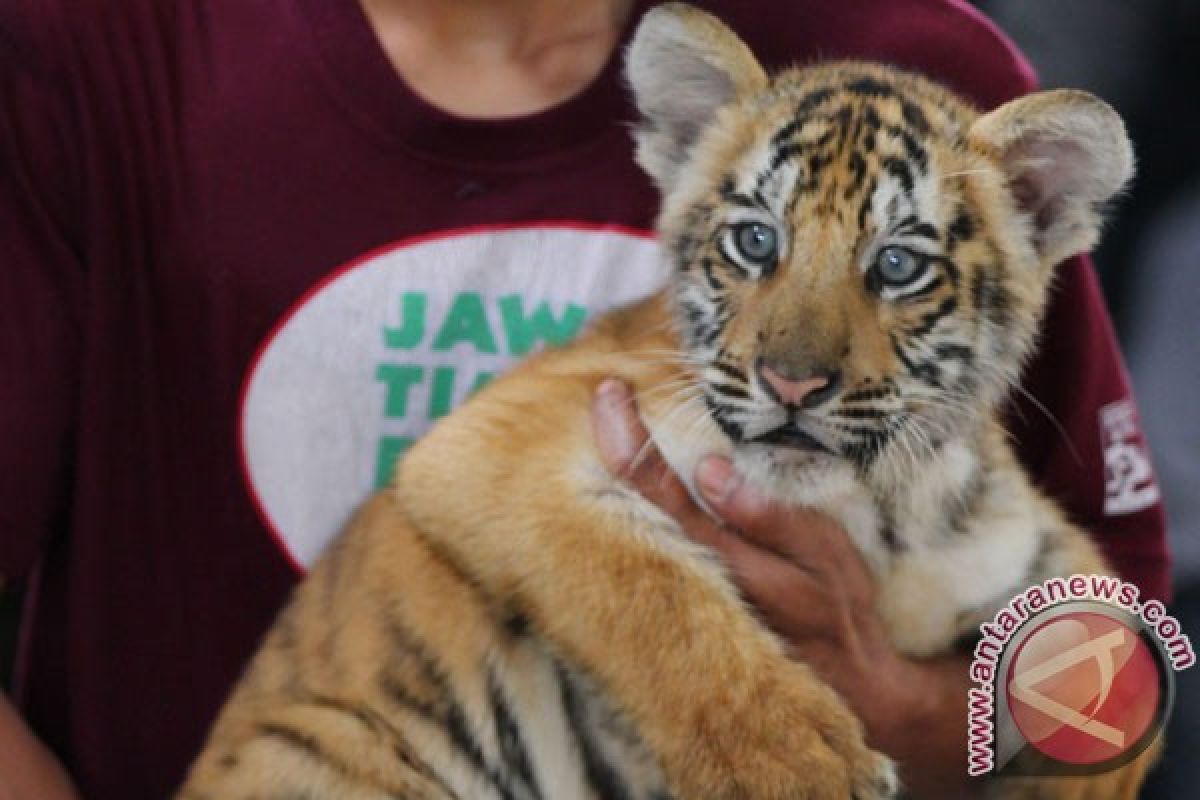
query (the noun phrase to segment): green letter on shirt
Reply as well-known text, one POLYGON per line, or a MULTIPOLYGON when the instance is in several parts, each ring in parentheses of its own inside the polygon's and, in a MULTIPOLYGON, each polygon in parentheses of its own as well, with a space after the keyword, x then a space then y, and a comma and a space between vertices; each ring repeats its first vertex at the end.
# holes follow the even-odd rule
POLYGON ((522 299, 519 295, 511 295, 500 299, 499 304, 511 353, 518 356, 527 354, 540 338, 549 344, 556 345, 567 343, 575 336, 586 317, 586 309, 574 304, 568 304, 561 319, 556 319, 546 302, 542 302, 530 316, 525 315, 522 299))
POLYGON ((401 324, 399 328, 384 327, 385 344, 388 348, 399 349, 411 349, 417 346, 424 336, 425 328, 427 297, 424 293, 404 292, 401 301, 401 324))
POLYGON ((497 353, 495 341, 489 328, 481 297, 477 292, 462 292, 457 295, 433 343, 433 350, 441 352, 447 351, 460 342, 470 342, 480 353, 497 353))
POLYGON ((407 402, 410 388, 423 380, 424 374, 424 368, 416 365, 399 365, 386 363, 378 365, 376 379, 387 384, 387 391, 385 403, 385 416, 391 418, 404 418, 407 414, 407 402))

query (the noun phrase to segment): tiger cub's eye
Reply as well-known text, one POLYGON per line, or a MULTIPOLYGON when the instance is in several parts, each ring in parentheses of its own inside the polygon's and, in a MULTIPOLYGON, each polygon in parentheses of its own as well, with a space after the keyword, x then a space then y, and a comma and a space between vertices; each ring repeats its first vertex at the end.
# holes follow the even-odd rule
POLYGON ((759 222, 745 222, 734 227, 734 243, 739 255, 746 261, 756 266, 766 266, 774 263, 778 254, 778 237, 775 230, 769 225, 759 222))
POLYGON ((889 246, 882 249, 877 256, 875 266, 877 273, 884 284, 895 287, 899 287, 912 283, 922 275, 926 266, 926 259, 906 248, 898 246, 889 246))

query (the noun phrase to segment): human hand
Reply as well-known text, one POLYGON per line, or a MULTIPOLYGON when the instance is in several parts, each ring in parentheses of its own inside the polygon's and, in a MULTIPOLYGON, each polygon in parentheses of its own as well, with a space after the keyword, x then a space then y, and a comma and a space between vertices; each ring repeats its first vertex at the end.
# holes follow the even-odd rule
POLYGON ((817 511, 773 505, 740 478, 727 460, 712 456, 701 461, 695 481, 716 519, 695 503, 684 484, 649 441, 627 386, 607 380, 599 389, 592 413, 598 447, 606 466, 678 522, 685 535, 718 551, 743 596, 757 609, 764 623, 781 637, 793 657, 809 665, 841 695, 864 723, 870 744, 901 762, 906 784, 921 796, 963 796, 966 786, 966 721, 967 661, 957 655, 934 661, 916 661, 905 658, 892 647, 875 609, 876 589, 872 576, 851 541, 833 520, 817 511))

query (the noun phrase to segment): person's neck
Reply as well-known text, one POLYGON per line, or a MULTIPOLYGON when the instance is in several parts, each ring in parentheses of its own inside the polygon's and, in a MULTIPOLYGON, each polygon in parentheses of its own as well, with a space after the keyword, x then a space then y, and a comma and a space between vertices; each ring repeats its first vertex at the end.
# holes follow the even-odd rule
POLYGON ((585 87, 602 69, 616 44, 633 0, 359 0, 391 62, 411 88, 437 107, 467 117, 506 117, 534 113, 562 102, 585 87))

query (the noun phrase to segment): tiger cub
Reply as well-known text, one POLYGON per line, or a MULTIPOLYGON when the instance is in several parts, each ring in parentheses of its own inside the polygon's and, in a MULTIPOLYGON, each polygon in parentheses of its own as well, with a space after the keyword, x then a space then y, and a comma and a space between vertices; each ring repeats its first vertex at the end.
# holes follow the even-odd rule
MULTIPOLYGON (((627 54, 627 73, 644 121, 637 133, 637 158, 662 190, 661 239, 676 269, 667 290, 643 303, 605 317, 572 346, 535 356, 443 421, 405 456, 392 485, 367 503, 285 608, 222 714, 179 796, 186 798, 514 798, 884 798, 899 791, 892 763, 866 746, 861 725, 838 697, 754 618, 715 558, 602 466, 588 421, 593 392, 611 375, 632 384, 655 442, 680 475, 690 476, 703 453, 726 453, 747 478, 778 501, 819 507, 835 517, 862 551, 879 584, 879 611, 899 649, 917 655, 946 652, 1020 588, 1054 575, 1105 570, 1098 552, 1030 482, 1014 458, 996 415, 1034 342, 1054 264, 1096 242, 1100 207, 1131 177, 1131 149, 1118 116, 1098 99, 1075 90, 1034 93, 982 115, 929 80, 881 65, 840 63, 788 70, 770 78, 734 33, 706 13, 674 4, 647 13, 627 54), (684 382, 685 393, 655 391, 684 382)), ((1133 797, 1148 758, 1113 774, 1010 787, 1042 797, 1133 797)))

